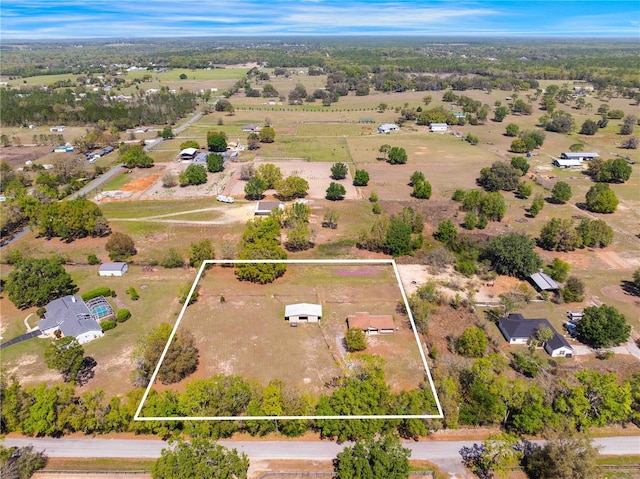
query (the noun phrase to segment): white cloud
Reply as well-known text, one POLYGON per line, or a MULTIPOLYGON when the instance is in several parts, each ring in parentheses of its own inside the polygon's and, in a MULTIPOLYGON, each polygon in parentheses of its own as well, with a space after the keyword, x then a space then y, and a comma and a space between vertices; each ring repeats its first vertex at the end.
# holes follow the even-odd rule
MULTIPOLYGON (((535 23, 525 21, 531 5, 497 1, 400 0, 379 2, 374 0, 273 0, 269 2, 254 0, 148 0, 143 2, 132 0, 3 0, 0 20, 4 39, 37 39, 41 38, 146 36, 277 35, 312 34, 439 35, 445 36, 466 35, 510 35, 515 36, 624 34, 637 36, 637 18, 629 14, 593 15, 582 15, 569 18, 555 17, 550 13, 543 29, 535 23)), ((549 2, 542 2, 546 8, 551 8, 549 2)))

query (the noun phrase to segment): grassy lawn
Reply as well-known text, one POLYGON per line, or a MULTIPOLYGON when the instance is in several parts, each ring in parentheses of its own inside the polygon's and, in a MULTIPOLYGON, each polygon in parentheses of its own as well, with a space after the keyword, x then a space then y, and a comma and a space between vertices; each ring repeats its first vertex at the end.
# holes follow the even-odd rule
POLYGON ((112 177, 113 179, 106 183, 102 188, 103 190, 108 191, 113 190, 117 190, 121 189, 124 185, 128 184, 133 178, 130 174, 126 174, 124 171, 112 177))
POLYGON ((330 137, 353 136, 359 136, 370 133, 372 127, 367 125, 355 124, 349 123, 343 124, 339 123, 335 124, 323 124, 305 123, 298 125, 297 136, 302 137, 330 137))
POLYGON ((181 307, 177 299, 180 287, 191 283, 196 273, 194 269, 178 269, 166 270, 162 268, 148 268, 132 265, 126 275, 120 278, 101 278, 94 274, 87 274, 86 268, 75 272, 74 277, 83 287, 82 291, 101 286, 109 286, 117 292, 118 297, 109 301, 115 306, 123 306, 131 311, 132 316, 127 322, 119 324, 116 328, 107 332, 104 337, 85 345, 86 355, 93 357, 97 363, 95 378, 83 387, 87 389, 102 388, 109 394, 124 394, 132 388, 128 379, 133 369, 131 354, 138 338, 164 322, 174 325, 181 307), (128 287, 134 287, 141 297, 136 301, 132 301, 125 291, 128 287), (113 381, 114 376, 122 379, 118 381, 113 381))
POLYGON ((318 138, 304 137, 283 136, 274 143, 262 146, 259 151, 259 155, 268 158, 276 157, 291 158, 301 158, 313 161, 336 162, 351 162, 349 151, 345 140, 341 138, 326 138, 322 139, 318 138))
POLYGON ((203 198, 196 203, 192 199, 178 200, 148 201, 107 202, 101 205, 102 213, 108 218, 139 218, 180 213, 185 212, 189 212, 195 209, 200 209, 221 205, 215 199, 203 198))
POLYGON ((221 218, 223 215, 223 213, 216 211, 199 211, 201 212, 184 213, 176 214, 171 216, 171 219, 175 220, 190 221, 212 221, 221 218))
MULTIPOLYGON (((72 458, 52 458, 50 457, 44 470, 71 471, 150 471, 153 465, 157 461, 154 459, 129 459, 119 458, 115 459, 105 458, 94 458, 90 459, 72 458)), ((136 477, 148 477, 139 475, 136 477)))

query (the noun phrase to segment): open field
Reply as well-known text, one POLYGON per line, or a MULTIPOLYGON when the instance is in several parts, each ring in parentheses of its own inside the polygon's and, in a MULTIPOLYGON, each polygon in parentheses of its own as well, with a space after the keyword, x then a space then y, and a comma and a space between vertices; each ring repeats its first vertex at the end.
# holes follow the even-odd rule
POLYGON ((391 265, 310 265, 288 264, 286 275, 272 284, 260 285, 237 281, 231 268, 214 267, 200 280, 200 295, 197 302, 188 308, 176 332, 187 330, 194 334, 200 354, 200 362, 196 376, 207 377, 216 374, 235 374, 267 384, 271 380, 281 380, 297 389, 317 395, 325 391, 331 379, 344 375, 359 354, 349 355, 341 344, 346 330, 346 315, 361 311, 367 311, 373 314, 394 314, 396 329, 394 334, 370 336, 368 348, 363 352, 381 356, 386 362, 384 367, 388 384, 396 391, 417 387, 426 376, 414 335, 407 317, 397 313, 396 309, 401 297, 391 265), (301 324, 293 329, 284 319, 284 306, 299 302, 320 303, 323 307, 323 317, 319 323, 301 324))
MULTIPOLYGON (((232 141, 246 142, 246 134, 239 129, 246 123, 264 124, 267 118, 273 123, 277 139, 254 152, 241 152, 240 160, 275 163, 285 172, 299 171, 311 184, 310 199, 313 249, 289 255, 293 258, 377 258, 385 255, 359 250, 354 245, 360 231, 376 220, 366 199, 373 190, 380 196, 383 214, 395 214, 404 206, 411 206, 424 215, 426 248, 440 246, 431 236, 439 221, 450 219, 461 225, 464 216, 450 197, 455 188, 474 188, 480 169, 497 160, 514 157, 508 150, 512 139, 503 135, 507 123, 515 122, 523 129, 534 129, 543 111, 536 108, 531 116, 510 115, 500 124, 489 119, 485 125, 453 127, 463 136, 470 132, 481 139, 475 147, 450 134, 429 133, 426 127, 409 124, 391 135, 377 135, 377 125, 398 119, 394 107, 423 106, 422 97, 430 93, 434 100, 427 108, 452 105, 441 101, 442 92, 408 92, 389 94, 376 93, 363 97, 348 95, 327 108, 318 103, 300 106, 266 105, 267 99, 234 96, 229 99, 236 108, 235 116, 215 112, 205 115, 178 136, 150 151, 157 167, 117 176, 103 190, 130 189, 136 195, 129 200, 99 203, 113 230, 131 234, 138 252, 128 276, 106 280, 95 275, 96 267, 85 264, 90 252, 107 262, 106 238, 87 238, 68 243, 37 238, 30 232, 12 247, 37 258, 59 253, 76 265, 66 265, 82 291, 109 284, 118 291, 118 300, 134 313, 132 318, 85 348, 98 364, 95 377, 84 388, 104 387, 108 394, 124 394, 132 388, 127 381, 112 381, 113 377, 128 378, 131 368, 129 354, 138 337, 163 321, 173 324, 180 309, 176 299, 179 287, 192 283, 195 269, 165 269, 154 265, 173 247, 186 258, 190 242, 209 237, 219 253, 223 241, 238 243, 246 221, 253 217, 253 203, 243 201, 243 182, 237 181, 237 172, 243 163, 231 164, 223 174, 209 174, 209 182, 202 186, 164 190, 160 176, 170 169, 177 172, 187 166, 173 161, 184 139, 195 138, 204 146, 207 130, 224 130, 232 141), (331 164, 338 161, 369 171, 370 185, 356 190, 347 179, 342 182, 349 191, 346 201, 330 202, 323 199, 331 164), (417 200, 410 197, 409 177, 416 169, 423 172, 434 188, 431 200, 417 200), (377 160, 381 144, 405 147, 409 158, 406 165, 393 165, 377 160), (341 214, 337 230, 319 227, 326 209, 334 208, 341 214), (217 203, 213 197, 220 191, 238 196, 235 205, 217 203), (138 302, 130 301, 124 290, 133 285, 142 296, 138 302), (359 117, 374 117, 375 124, 359 124, 359 117), (376 107, 383 101, 392 108, 380 114, 376 107)), ((563 254, 536 249, 547 262, 560 256, 586 284, 586 302, 573 304, 529 303, 519 310, 527 317, 547 317, 560 332, 566 309, 579 310, 588 305, 607 303, 624 312, 637 337, 640 326, 640 301, 622 288, 640 265, 640 242, 637 237, 640 218, 640 152, 620 149, 619 120, 610 120, 608 127, 591 136, 547 132, 544 145, 528 160, 531 166, 526 182, 543 181, 549 188, 534 184, 534 192, 548 197, 554 181, 566 180, 573 188, 573 197, 565 206, 548 203, 535 219, 526 215, 532 199, 519 199, 511 192, 502 192, 509 206, 504 220, 472 234, 493 235, 520 230, 536 238, 543 224, 552 218, 600 218, 615 228, 614 243, 603 250, 583 249, 563 254), (592 214, 579 207, 593 182, 581 171, 561 170, 550 165, 553 157, 580 141, 606 159, 616 154, 629 156, 635 163, 630 181, 611 186, 622 202, 615 213, 607 215, 592 214)), ((204 279, 212 285, 187 312, 202 311, 202 318, 220 317, 226 332, 221 343, 217 324, 212 333, 202 338, 201 350, 220 360, 216 369, 199 369, 197 375, 231 370, 271 379, 279 374, 297 378, 301 385, 321 392, 324 379, 343 371, 334 357, 335 340, 327 347, 320 333, 336 334, 330 320, 318 326, 290 328, 280 319, 282 305, 267 294, 252 292, 257 286, 237 282, 229 269, 221 282, 214 281, 213 271, 204 279), (256 325, 234 324, 232 320, 246 310, 247 321, 269 312, 275 323, 259 323, 247 338, 258 337, 254 342, 241 345, 233 329, 256 325), (297 335, 288 345, 292 358, 307 358, 303 361, 272 362, 266 347, 287 335, 297 335), (322 365, 312 371, 304 369, 315 361, 322 365), (273 362, 278 372, 261 371, 273 362), (229 359, 236 352, 245 358, 234 362, 229 359), (226 303, 219 303, 219 295, 225 295, 226 303), (310 349, 318 354, 317 358, 308 355, 310 349)), ((43 365, 44 340, 31 340, 3 351, 3 367, 18 373, 25 385, 60 379, 43 365)), ((405 340, 399 336, 376 338, 371 347, 390 358, 390 384, 409 385, 415 378, 402 375, 413 370, 401 361, 413 359, 391 354, 402 349, 402 344, 389 348, 390 343, 405 340)), ((212 69, 210 74, 230 77, 191 78, 179 81, 175 71, 142 87, 149 88, 167 84, 196 88, 234 84, 236 71, 212 69)), ((0 147, 0 158, 19 168, 28 159, 44 165, 59 157, 48 147, 0 147)), ((1 300, 3 339, 24 333, 24 318, 36 308, 19 312, 4 296, 1 300)), ((454 312, 441 315, 443 338, 459 325, 474 325, 478 318, 454 312)), ((271 83, 285 96, 299 80, 310 90, 326 79, 301 75, 290 80, 274 79, 271 83)), ((595 112, 603 102, 591 97, 592 109, 588 111, 561 104, 557 107, 574 115, 578 128, 586 118, 599 119, 595 112)), ((497 99, 503 102, 512 93, 496 90, 489 93, 470 90, 462 93, 492 106, 497 99)), ((20 136, 26 146, 34 133, 49 133, 48 127, 38 125, 37 130, 7 129, 7 136, 20 136)), ((606 103, 629 114, 637 113, 630 100, 615 97, 606 103)), ((362 294, 368 304, 373 300, 396 301, 385 289, 362 294)), ((86 127, 68 127, 64 134, 66 142, 87 132, 86 127)), ((327 302, 343 317, 350 303, 327 302)), ((620 367, 632 369, 634 359, 619 354, 620 367)), ((500 345, 504 342, 498 330, 489 333, 500 345)), ((342 297, 343 291, 328 289, 328 296, 342 297)), ((314 298, 315 291, 307 288, 299 293, 314 298)), ((1 277, 6 278, 12 268, 3 265, 1 277)), ((114 154, 98 162, 110 163, 118 157, 114 154)), ((293 280, 296 276, 291 269, 283 280, 293 280)), ((595 364, 613 368, 614 363, 601 362, 595 364)))

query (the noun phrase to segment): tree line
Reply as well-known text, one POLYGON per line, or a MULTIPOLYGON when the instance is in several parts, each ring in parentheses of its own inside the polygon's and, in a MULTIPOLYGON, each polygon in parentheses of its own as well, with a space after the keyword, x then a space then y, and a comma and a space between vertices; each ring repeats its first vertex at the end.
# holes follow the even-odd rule
POLYGON ((12 77, 23 77, 66 73, 87 74, 103 74, 117 71, 115 64, 154 64, 156 68, 209 68, 218 65, 254 62, 282 69, 308 67, 328 73, 341 71, 369 69, 373 73, 387 69, 403 72, 456 73, 462 77, 466 75, 484 76, 488 80, 502 79, 507 90, 524 78, 580 80, 595 82, 599 88, 602 84, 618 85, 630 88, 639 86, 635 73, 639 68, 635 43, 619 41, 615 44, 595 41, 584 42, 536 43, 490 40, 460 45, 426 43, 422 40, 404 37, 399 39, 308 40, 294 44, 270 40, 270 46, 259 45, 239 39, 234 40, 180 39, 143 43, 133 42, 127 50, 88 43, 81 50, 66 44, 33 45, 28 49, 6 49, 3 58, 3 74, 12 77), (101 59, 100 65, 96 64, 96 57, 101 59))
POLYGON ((1 121, 2 126, 18 126, 31 123, 40 124, 54 124, 81 125, 104 123, 115 127, 121 131, 140 125, 174 123, 194 110, 196 106, 196 95, 188 90, 171 94, 166 86, 155 94, 132 98, 130 102, 122 102, 105 97, 103 93, 88 92, 81 97, 75 95, 71 88, 55 89, 23 88, 0 88, 0 102, 3 106, 3 113, 1 121))
POLYGON ((549 424, 559 424, 563 418, 569 420, 572 428, 580 431, 599 426, 630 423, 640 424, 640 375, 636 374, 621 382, 611 373, 604 374, 585 369, 571 378, 550 381, 544 385, 506 377, 507 360, 500 355, 492 354, 473 360, 456 369, 435 368, 436 386, 445 415, 443 420, 398 419, 317 420, 251 420, 252 415, 265 416, 435 414, 434 398, 428 387, 392 393, 386 383, 379 358, 373 357, 360 363, 348 376, 336 379, 331 391, 316 398, 298 391, 279 381, 272 381, 266 386, 239 376, 220 375, 188 382, 184 393, 168 390, 162 392, 150 391, 141 416, 179 417, 184 416, 238 416, 238 421, 132 421, 144 389, 135 389, 123 396, 108 397, 100 388, 78 394, 72 384, 22 386, 16 378, 3 373, 0 379, 0 430, 3 434, 14 432, 37 436, 56 436, 78 432, 86 434, 104 434, 114 432, 130 432, 168 437, 186 434, 192 437, 224 438, 243 431, 257 437, 277 432, 294 438, 310 430, 318 432, 321 436, 342 441, 370 438, 382 433, 395 432, 405 438, 419 438, 443 427, 454 429, 462 425, 479 426, 497 426, 519 434, 538 434, 549 424))

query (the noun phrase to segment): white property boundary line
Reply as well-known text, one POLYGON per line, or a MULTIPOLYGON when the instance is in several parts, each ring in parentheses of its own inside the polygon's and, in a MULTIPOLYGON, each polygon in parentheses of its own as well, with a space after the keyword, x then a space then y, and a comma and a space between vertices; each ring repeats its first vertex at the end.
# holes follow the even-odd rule
POLYGON ((415 323, 399 273, 395 260, 391 259, 351 260, 266 260, 207 260, 202 263, 194 282, 184 303, 177 321, 171 333, 134 416, 134 421, 209 421, 272 420, 298 420, 321 419, 440 419, 444 418, 441 406, 419 337, 415 323), (154 417, 140 416, 144 404, 157 377, 160 367, 167 353, 169 347, 184 316, 186 309, 206 266, 210 264, 231 264, 275 263, 296 264, 381 264, 392 265, 409 318, 435 401, 438 411, 438 415, 364 415, 342 416, 234 416, 194 417, 190 416, 174 417, 154 417))

